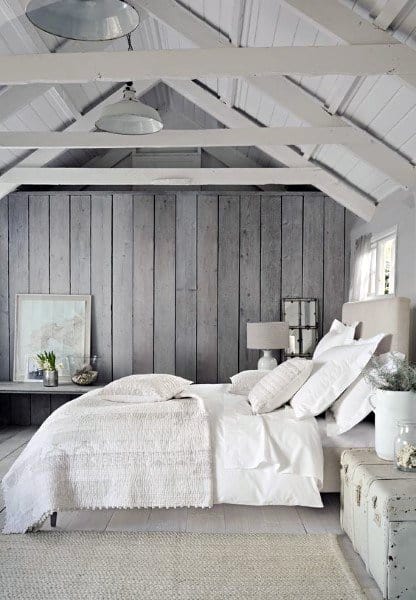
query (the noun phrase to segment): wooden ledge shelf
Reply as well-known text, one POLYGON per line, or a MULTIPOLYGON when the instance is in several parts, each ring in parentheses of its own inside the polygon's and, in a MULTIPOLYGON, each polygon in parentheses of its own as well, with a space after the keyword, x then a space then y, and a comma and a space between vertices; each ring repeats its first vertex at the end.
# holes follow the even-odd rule
POLYGON ((70 383, 63 383, 55 387, 46 387, 41 383, 4 381, 0 381, 0 394, 40 394, 53 395, 57 394, 78 396, 83 394, 92 389, 99 389, 103 387, 99 385, 81 386, 70 383))

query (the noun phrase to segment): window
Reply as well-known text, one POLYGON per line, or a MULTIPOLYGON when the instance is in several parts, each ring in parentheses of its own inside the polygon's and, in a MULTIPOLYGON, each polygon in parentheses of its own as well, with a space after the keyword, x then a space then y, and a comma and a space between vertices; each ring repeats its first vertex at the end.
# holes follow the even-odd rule
POLYGON ((388 231, 372 236, 371 243, 371 261, 370 272, 369 295, 384 295, 388 294, 393 295, 395 292, 395 272, 397 231, 396 227, 388 231))

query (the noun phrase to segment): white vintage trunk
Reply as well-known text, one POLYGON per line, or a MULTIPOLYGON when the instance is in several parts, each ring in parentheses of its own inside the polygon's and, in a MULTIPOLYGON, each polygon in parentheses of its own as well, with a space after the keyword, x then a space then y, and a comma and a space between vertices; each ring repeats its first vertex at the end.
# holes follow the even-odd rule
POLYGON ((375 406, 375 448, 379 457, 386 460, 394 460, 394 442, 398 432, 397 423, 401 421, 416 421, 416 393, 401 391, 400 392, 377 390, 375 406))
POLYGON ((390 463, 382 460, 370 449, 348 450, 343 453, 341 461, 342 498, 341 507, 341 525, 352 541, 355 549, 363 559, 369 572, 377 583, 386 599, 399 598, 403 600, 416 600, 416 575, 415 566, 416 544, 416 478, 414 474, 401 472, 390 463))

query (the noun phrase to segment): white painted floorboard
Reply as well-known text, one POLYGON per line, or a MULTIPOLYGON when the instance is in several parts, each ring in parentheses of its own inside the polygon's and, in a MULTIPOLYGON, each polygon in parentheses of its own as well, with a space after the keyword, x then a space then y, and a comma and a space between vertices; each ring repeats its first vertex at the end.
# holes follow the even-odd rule
MULTIPOLYGON (((56 530, 67 531, 83 530, 96 531, 127 531, 134 532, 157 531, 199 532, 204 533, 277 533, 300 534, 335 533, 341 536, 341 544, 346 557, 369 600, 381 600, 382 597, 374 581, 367 572, 358 554, 354 550, 350 541, 341 531, 339 521, 339 494, 323 494, 324 509, 301 507, 271 506, 260 507, 233 505, 217 505, 210 509, 183 508, 173 509, 145 509, 59 512, 56 530)), ((3 477, 35 431, 35 428, 9 428, 0 431, 0 477, 3 477)), ((0 529, 4 521, 4 503, 0 497, 0 529)), ((48 519, 42 530, 50 530, 50 523, 48 519)))

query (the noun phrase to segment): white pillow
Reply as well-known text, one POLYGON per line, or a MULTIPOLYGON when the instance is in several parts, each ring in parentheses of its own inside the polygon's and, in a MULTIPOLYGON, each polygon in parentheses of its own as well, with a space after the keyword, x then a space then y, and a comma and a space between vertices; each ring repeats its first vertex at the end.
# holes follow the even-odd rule
MULTIPOLYGON (((373 410, 369 400, 375 391, 370 384, 366 382, 364 376, 360 375, 344 392, 329 409, 335 420, 327 422, 327 436, 333 436, 340 435, 348 431, 363 420, 373 410)), ((378 361, 386 367, 393 369, 394 365, 391 353, 387 353, 377 357, 378 361)), ((404 358, 404 354, 394 353, 400 358, 404 358)))
POLYGON ((317 359, 323 353, 333 347, 347 345, 351 343, 354 339, 355 332, 358 322, 353 323, 351 326, 345 325, 337 319, 335 319, 332 324, 328 333, 320 340, 315 349, 313 356, 313 360, 317 359))
POLYGON ((295 393, 298 391, 308 378, 312 370, 313 365, 311 360, 299 358, 293 358, 282 363, 270 372, 258 382, 250 392, 248 398, 251 405, 253 413, 258 414, 270 412, 280 407, 292 398, 295 393))
POLYGON ((105 386, 100 393, 101 398, 107 400, 117 402, 130 402, 135 403, 142 402, 154 402, 165 401, 173 398, 178 394, 184 391, 192 382, 183 378, 168 374, 144 374, 142 375, 130 375, 114 381, 105 386))
POLYGON ((292 399, 291 404, 297 418, 305 418, 318 415, 330 407, 344 391, 360 374, 374 353, 384 334, 369 339, 356 341, 347 346, 340 346, 329 349, 321 355, 318 360, 313 360, 313 373, 307 382, 296 394, 292 399))
POLYGON ((246 370, 235 375, 230 378, 232 384, 229 393, 240 395, 248 396, 253 387, 264 377, 271 372, 268 370, 246 370))

